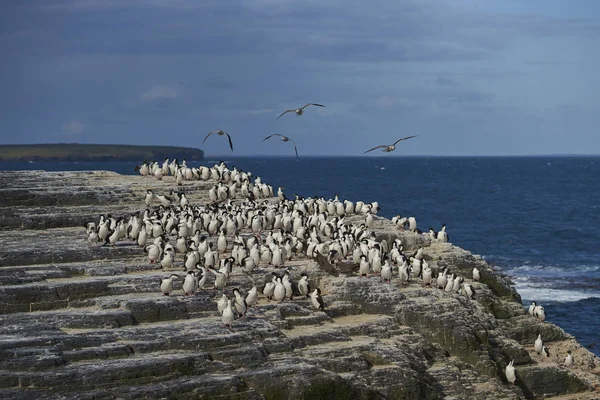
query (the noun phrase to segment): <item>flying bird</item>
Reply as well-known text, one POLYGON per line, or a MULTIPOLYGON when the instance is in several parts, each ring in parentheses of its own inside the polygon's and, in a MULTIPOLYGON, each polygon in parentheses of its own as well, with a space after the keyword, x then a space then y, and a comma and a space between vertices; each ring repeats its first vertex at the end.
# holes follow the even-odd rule
POLYGON ((390 145, 380 145, 373 148, 364 152, 363 154, 364 154, 377 149, 382 148, 385 150, 381 150, 385 152, 390 152, 395 150, 396 146, 397 143, 401 141, 416 137, 417 135, 412 135, 414 136, 410 136, 402 138, 390 145))
POLYGON ((277 117, 277 120, 282 116, 287 113, 290 112, 295 112, 297 116, 299 116, 303 114, 305 108, 311 105, 314 106, 325 107, 324 105, 313 103, 309 103, 298 109, 290 109, 285 111, 277 117))
POLYGON ((221 136, 224 135, 226 135, 228 139, 231 150, 232 151, 233 151, 233 147, 231 138, 229 134, 222 130, 218 129, 210 132, 208 134, 205 138, 202 143, 204 143, 209 136, 213 133, 216 133, 221 136))
POLYGON ((298 157, 298 155, 296 145, 294 141, 288 137, 280 134, 274 134, 267 136, 264 140, 263 138, 263 142, 272 137, 273 136, 279 136, 281 137, 281 141, 286 142, 290 141, 291 142, 293 143, 297 159, 298 157))

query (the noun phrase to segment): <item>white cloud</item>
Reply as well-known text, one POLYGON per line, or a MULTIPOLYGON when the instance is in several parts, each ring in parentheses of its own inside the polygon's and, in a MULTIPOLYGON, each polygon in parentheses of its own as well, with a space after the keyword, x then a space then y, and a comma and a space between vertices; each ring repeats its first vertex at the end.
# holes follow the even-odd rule
POLYGON ((84 132, 85 128, 84 124, 76 120, 73 120, 63 125, 62 126, 61 128, 65 133, 70 134, 80 134, 84 132))
POLYGON ((264 108, 262 109, 256 109, 248 110, 247 113, 251 115, 255 115, 264 114, 274 113, 275 111, 274 109, 264 108))
POLYGON ((160 99, 173 99, 178 98, 181 94, 179 91, 172 87, 167 85, 156 85, 149 90, 145 92, 140 96, 140 100, 146 102, 151 102, 160 99))

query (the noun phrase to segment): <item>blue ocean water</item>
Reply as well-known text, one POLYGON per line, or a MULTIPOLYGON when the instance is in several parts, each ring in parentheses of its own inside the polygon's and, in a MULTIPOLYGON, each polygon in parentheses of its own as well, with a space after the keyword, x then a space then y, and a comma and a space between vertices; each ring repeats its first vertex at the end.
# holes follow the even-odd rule
MULTIPOLYGON (((380 215, 390 218, 397 214, 416 217, 419 228, 426 231, 430 226, 437 230, 445 223, 452 243, 482 256, 499 271, 511 276, 526 306, 533 300, 545 306, 547 318, 578 338, 581 343, 600 356, 600 229, 600 156, 552 157, 392 157, 283 158, 236 158, 224 159, 231 166, 252 172, 271 185, 284 187, 287 195, 320 196, 331 199, 337 193, 341 199, 378 201, 382 209, 380 215)), ((38 169, 51 170, 86 170, 105 169, 133 175, 135 163, 120 162, 104 163, 54 163, 0 163, 0 170, 38 169)), ((213 165, 219 159, 203 161, 203 165, 213 165)))

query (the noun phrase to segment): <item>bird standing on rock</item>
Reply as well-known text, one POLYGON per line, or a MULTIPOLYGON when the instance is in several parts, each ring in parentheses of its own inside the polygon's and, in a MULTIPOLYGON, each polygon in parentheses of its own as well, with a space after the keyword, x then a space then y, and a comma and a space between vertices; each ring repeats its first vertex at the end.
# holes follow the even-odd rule
POLYGON ((248 290, 247 296, 246 294, 245 300, 247 307, 251 307, 255 304, 257 303, 258 299, 257 287, 253 286, 249 292, 248 290))
POLYGON ((197 285, 198 281, 194 271, 189 271, 184 279, 184 281, 182 287, 183 290, 185 295, 193 295, 196 289, 197 289, 197 285))
POLYGON ((274 294, 274 290, 276 285, 277 277, 277 276, 274 272, 272 275, 272 279, 271 281, 266 283, 263 289, 263 294, 267 299, 269 301, 271 300, 274 294))
POLYGON ((505 371, 505 375, 509 383, 510 382, 514 387, 514 385, 516 381, 516 373, 515 369, 513 365, 514 364, 514 360, 510 360, 512 361, 506 366, 505 371))
POLYGON ((232 306, 232 301, 233 300, 229 299, 227 301, 227 305, 222 314, 222 321, 225 327, 227 327, 230 331, 232 328, 232 324, 234 320, 234 314, 232 306))
POLYGON ((173 289, 173 280, 176 279, 180 279, 179 275, 173 274, 166 278, 161 279, 161 282, 160 287, 161 291, 165 296, 169 296, 171 292, 173 289))
POLYGON ((236 288, 232 290, 235 297, 234 306, 235 310, 241 318, 244 318, 247 310, 247 304, 245 298, 240 294, 239 289, 236 288))
POLYGON ((574 365, 574 361, 573 357, 571 353, 571 350, 568 350, 567 353, 568 353, 566 357, 564 362, 565 366, 570 367, 571 367, 574 365))
POLYGON ((316 288, 315 290, 310 293, 311 302, 315 309, 322 311, 324 311, 325 307, 324 301, 323 300, 321 296, 321 292, 319 288, 316 288))
POLYGON ((227 306, 228 298, 226 294, 224 293, 223 292, 221 299, 220 298, 217 302, 217 308, 219 312, 219 314, 223 315, 223 312, 227 306))
POLYGON ((308 277, 304 272, 303 274, 302 272, 300 281, 298 283, 298 289, 301 296, 303 296, 308 297, 309 295, 310 288, 309 287, 308 277))
POLYGON ((537 304, 534 300, 529 307, 528 311, 529 315, 534 316, 534 311, 537 305, 537 304))
POLYGON ((392 269, 388 261, 389 260, 386 260, 383 265, 381 269, 381 276, 384 281, 389 283, 391 281, 392 275, 392 269))
POLYGON ((449 241, 449 237, 446 231, 446 227, 445 224, 442 224, 442 228, 441 229, 437 234, 437 239, 442 242, 447 242, 449 241))
POLYGON ((284 300, 286 296, 286 291, 285 287, 282 282, 281 278, 277 277, 273 294, 274 299, 278 302, 280 302, 284 300))
POLYGON ((91 227, 88 231, 88 241, 90 245, 97 244, 99 240, 98 234, 95 226, 93 227, 91 227))
POLYGON ((538 336, 534 344, 534 349, 538 354, 539 355, 541 354, 544 346, 541 338, 541 334, 538 334, 538 336))
POLYGON ((545 315, 545 311, 543 306, 536 306, 534 310, 534 316, 541 321, 544 322, 546 317, 545 315))

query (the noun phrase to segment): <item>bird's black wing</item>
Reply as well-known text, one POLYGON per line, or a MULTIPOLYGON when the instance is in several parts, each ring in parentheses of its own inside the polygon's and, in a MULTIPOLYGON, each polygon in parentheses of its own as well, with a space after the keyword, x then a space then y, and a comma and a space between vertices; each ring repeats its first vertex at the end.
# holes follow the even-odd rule
POLYGON ((228 138, 229 144, 232 152, 233 152, 233 148, 232 141, 230 135, 226 132, 224 132, 228 138))
POLYGON ((317 300, 319 304, 319 309, 324 311, 325 309, 325 304, 321 296, 319 295, 317 295, 317 300))
POLYGON ((325 107, 324 105, 315 103, 309 103, 305 105, 301 108, 302 110, 308 106, 312 105, 313 106, 325 107))
POLYGON ((385 145, 382 145, 378 146, 364 152, 363 154, 364 154, 377 149, 380 148, 386 148, 389 146, 385 145))
POLYGON ((273 136, 282 136, 279 134, 272 134, 268 136, 264 139, 263 138, 263 142, 267 140, 273 136))
POLYGON ((291 110, 287 110, 283 112, 283 113, 278 116, 276 120, 278 120, 280 117, 289 112, 295 112, 295 110, 289 109, 291 110))
POLYGON ((216 130, 212 130, 214 131, 209 132, 205 138, 202 143, 204 143, 206 140, 212 133, 216 132, 216 130))
POLYGON ((406 137, 405 137, 398 140, 393 144, 395 145, 399 142, 405 140, 416 137, 417 136, 419 135, 414 135, 406 137))
POLYGON ((288 140, 292 142, 294 146, 295 152, 297 159, 299 158, 298 155, 297 148, 295 142, 293 140, 288 138, 288 140))

